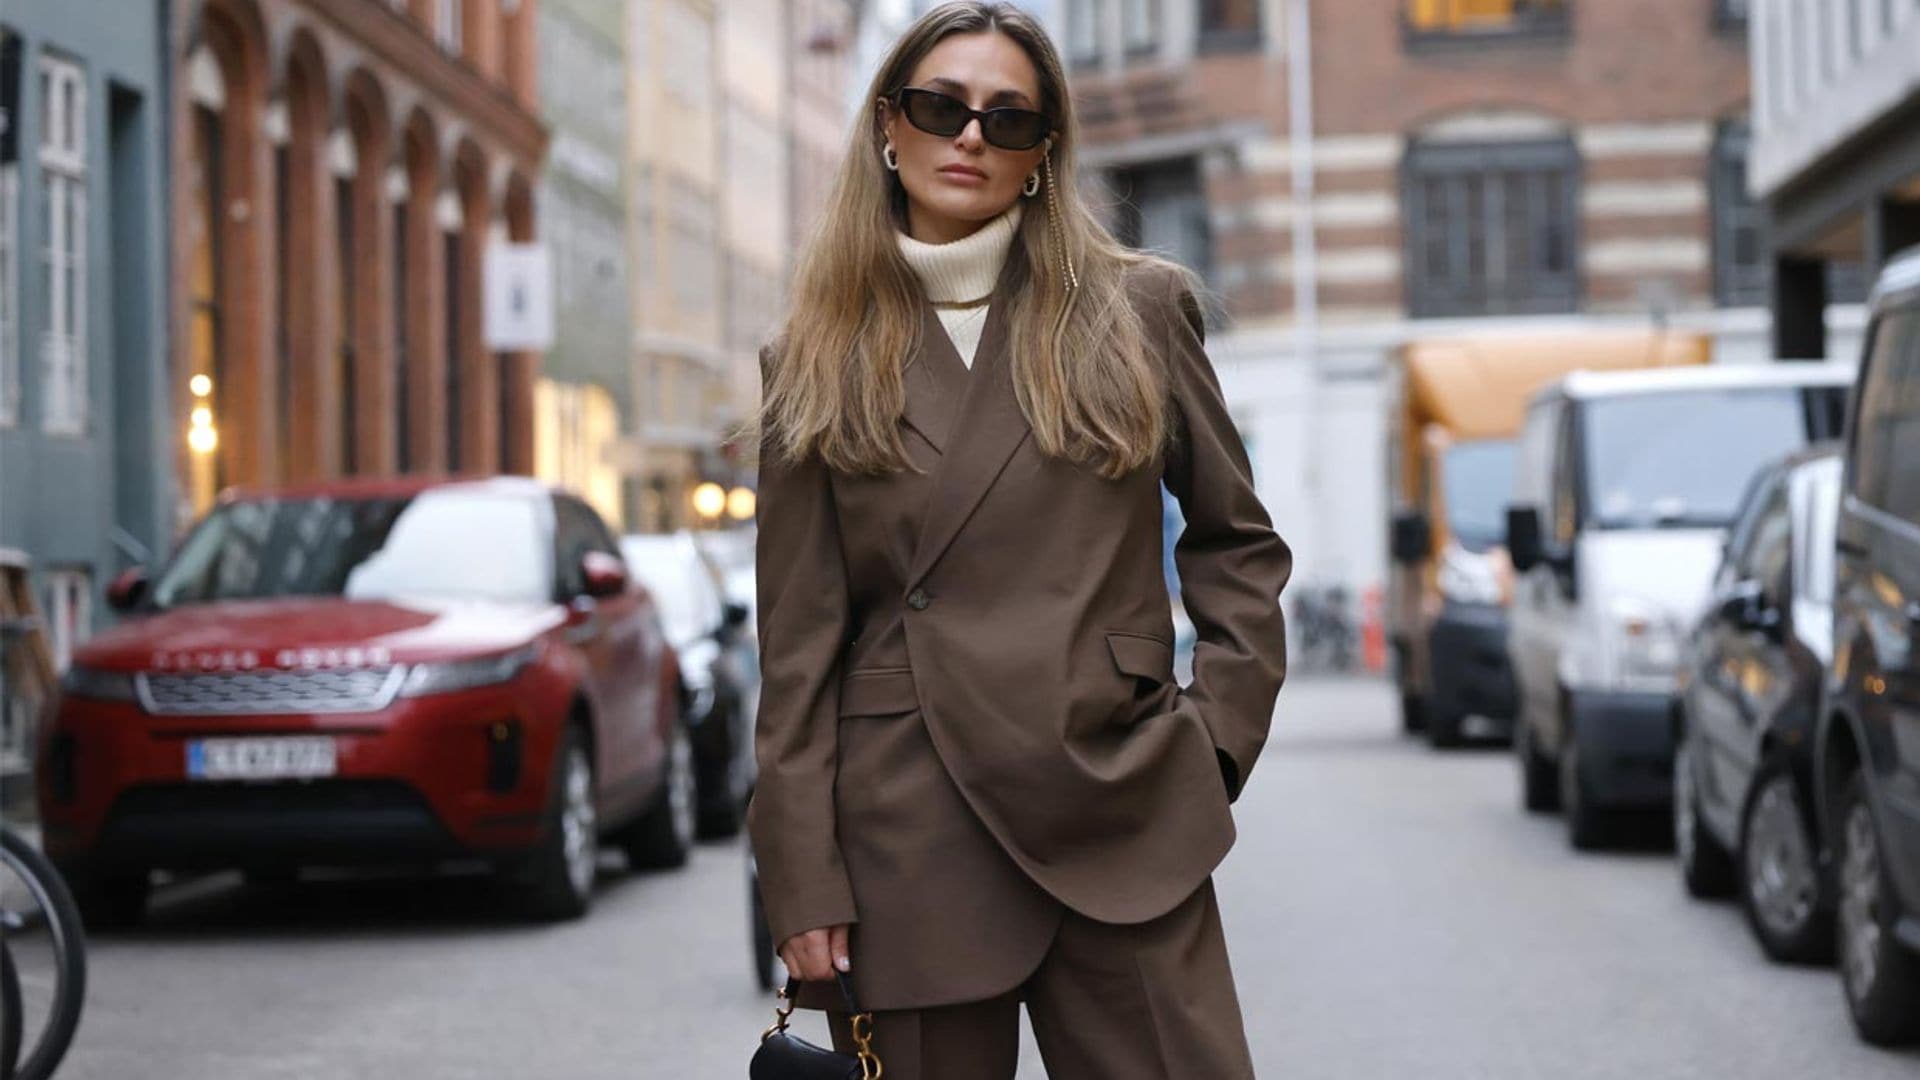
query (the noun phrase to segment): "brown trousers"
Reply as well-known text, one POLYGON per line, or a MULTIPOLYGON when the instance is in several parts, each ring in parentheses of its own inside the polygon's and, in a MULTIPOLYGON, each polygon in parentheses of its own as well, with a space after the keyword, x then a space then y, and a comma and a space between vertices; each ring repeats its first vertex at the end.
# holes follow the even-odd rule
MULTIPOLYGON (((988 1000, 928 1008, 874 1012, 873 1047, 883 1064, 885 1080, 1004 1080, 1015 1076, 1019 1050, 1018 1008, 1023 1001, 1049 1078, 1058 1080, 1244 1080, 1254 1075, 1211 878, 1170 912, 1145 923, 1121 925, 1095 922, 1069 910, 1039 967, 1020 986, 988 1000)), ((827 1010, 835 1049, 852 1052, 848 1015, 843 1011, 827 1010)))

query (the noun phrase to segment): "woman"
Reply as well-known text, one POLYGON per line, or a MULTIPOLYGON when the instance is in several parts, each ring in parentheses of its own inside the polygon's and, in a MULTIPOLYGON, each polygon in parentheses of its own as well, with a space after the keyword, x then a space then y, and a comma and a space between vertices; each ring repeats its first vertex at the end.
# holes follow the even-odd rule
POLYGON ((850 1045, 832 973, 851 971, 889 1079, 1011 1077, 1022 1001, 1052 1077, 1250 1077, 1249 1056, 1209 874, 1235 838, 1230 808, 1264 741, 1285 665, 1280 593, 1291 559, 1251 486, 1250 468, 1205 353, 1189 274, 1114 243, 1082 203, 1073 178, 1074 116, 1057 52, 1035 21, 1006 3, 943 4, 913 24, 880 67, 821 223, 802 256, 785 329, 762 354, 758 592, 763 678, 750 828, 772 934, 809 1007, 828 1008, 836 1046, 850 1045), (1190 686, 1174 682, 1170 606, 1162 568, 1162 482, 1180 502, 1187 524, 1174 556, 1198 637, 1190 686))

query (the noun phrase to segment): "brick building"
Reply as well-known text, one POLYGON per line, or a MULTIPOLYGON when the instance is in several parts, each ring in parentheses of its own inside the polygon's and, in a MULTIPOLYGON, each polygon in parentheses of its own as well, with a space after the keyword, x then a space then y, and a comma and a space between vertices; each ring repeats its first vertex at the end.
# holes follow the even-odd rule
POLYGON ((174 371, 168 391, 183 422, 177 442, 185 511, 204 506, 226 484, 295 481, 358 473, 531 470, 534 353, 493 353, 483 340, 484 253, 493 238, 534 238, 534 186, 547 138, 534 112, 536 0, 193 0, 173 6, 174 371))
MULTIPOLYGON (((1066 0, 1063 32, 1084 128, 1081 151, 1111 195, 1114 227, 1130 241, 1167 250, 1201 271, 1216 295, 1214 350, 1266 496, 1302 553, 1302 579, 1364 587, 1384 579, 1384 417, 1392 348, 1414 338, 1525 329, 1662 325, 1708 333, 1723 363, 1768 359, 1767 260, 1760 213, 1746 193, 1748 71, 1744 3, 1723 0, 1066 0), (1290 88, 1309 86, 1297 117, 1290 88)), ((1842 274, 1836 289, 1857 289, 1857 276, 1842 274)), ((1857 330, 1857 314, 1835 322, 1857 330)))

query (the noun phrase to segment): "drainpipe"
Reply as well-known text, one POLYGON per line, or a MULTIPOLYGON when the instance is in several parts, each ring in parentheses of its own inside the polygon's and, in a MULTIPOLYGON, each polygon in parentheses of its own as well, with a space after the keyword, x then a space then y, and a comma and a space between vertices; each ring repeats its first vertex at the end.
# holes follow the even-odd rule
POLYGON ((1292 220, 1295 347, 1297 361, 1305 366, 1308 383, 1306 419, 1308 432, 1306 490, 1311 502, 1317 505, 1321 492, 1322 420, 1320 357, 1318 353, 1317 249, 1314 226, 1315 165, 1312 87, 1311 0, 1285 0, 1288 6, 1287 46, 1288 54, 1289 141, 1293 207, 1292 220))

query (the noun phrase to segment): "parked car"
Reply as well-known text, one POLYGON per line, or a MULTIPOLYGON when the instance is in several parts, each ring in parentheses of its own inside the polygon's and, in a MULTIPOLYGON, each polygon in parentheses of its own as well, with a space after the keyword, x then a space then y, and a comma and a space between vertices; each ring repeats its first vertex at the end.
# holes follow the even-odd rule
POLYGON ((362 481, 226 495, 152 580, 136 569, 115 580, 108 599, 131 617, 78 649, 41 748, 39 799, 46 848, 68 876, 93 922, 129 923, 142 913, 152 870, 236 869, 278 877, 312 866, 423 865, 478 858, 505 872, 535 916, 574 918, 589 908, 603 833, 642 865, 675 866, 686 860, 693 833, 689 739, 677 698, 678 667, 650 598, 631 581, 612 534, 585 503, 527 479, 459 481, 362 481))
POLYGON ((1736 518, 1706 608, 1686 642, 1676 713, 1673 801, 1675 845, 1683 881, 1694 897, 1716 897, 1736 891, 1753 932, 1768 956, 1783 962, 1826 962, 1832 953, 1832 897, 1821 862, 1813 812, 1812 737, 1832 647, 1833 542, 1842 467, 1837 444, 1823 444, 1765 468, 1754 480, 1736 518))
POLYGON ((682 689, 693 742, 700 835, 713 838, 735 835, 743 825, 745 805, 755 778, 753 740, 760 684, 756 649, 747 606, 729 597, 724 579, 689 532, 626 536, 620 541, 629 566, 659 601, 667 635, 679 658, 682 689))
POLYGON ((1561 804, 1573 846, 1587 849, 1607 839, 1614 819, 1627 810, 1669 812, 1674 744, 1672 714, 1681 635, 1705 601, 1727 526, 1752 476, 1764 463, 1838 433, 1852 371, 1843 365, 1795 364, 1574 373, 1534 397, 1516 463, 1515 504, 1508 512, 1508 547, 1518 575, 1507 647, 1520 696, 1515 738, 1524 806, 1540 811, 1561 804))
POLYGON ((1832 672, 1815 739, 1816 800, 1837 881, 1836 952, 1853 1021, 1863 1038, 1878 1045, 1920 1041, 1920 250, 1912 250, 1885 269, 1871 300, 1872 321, 1847 443, 1845 481, 1837 525, 1832 672))

